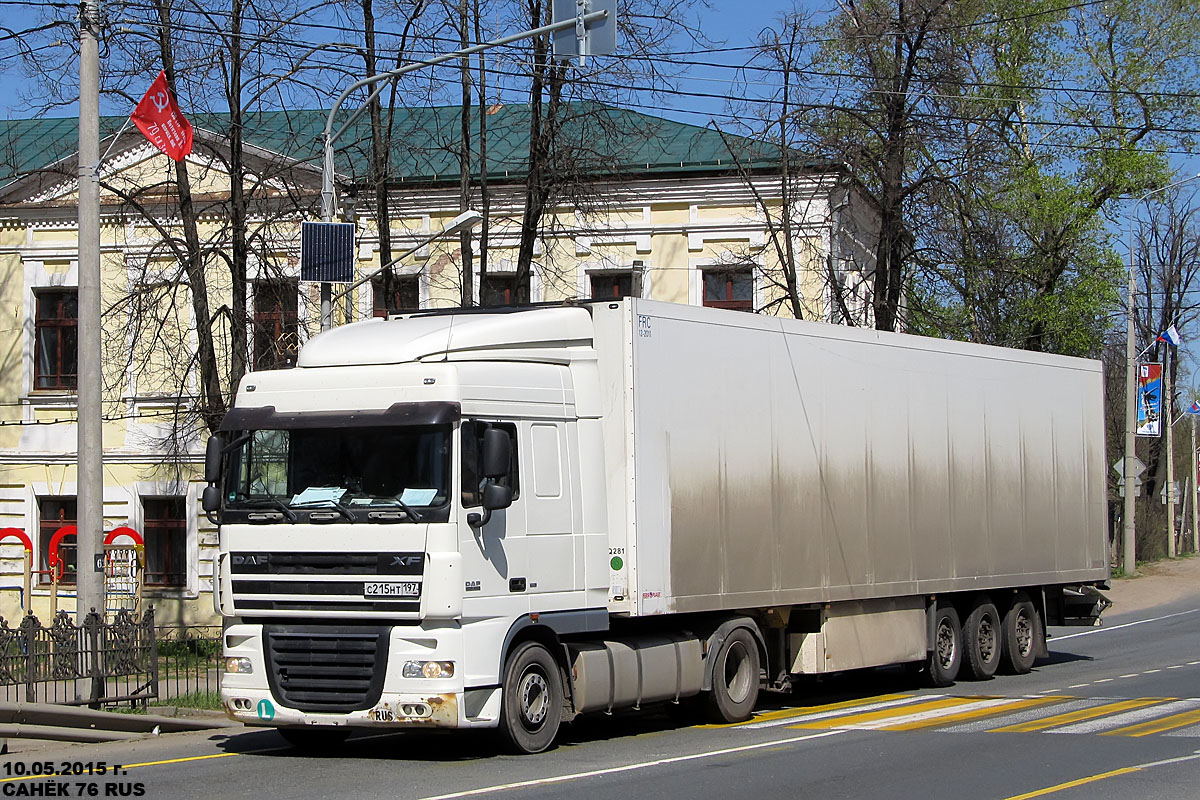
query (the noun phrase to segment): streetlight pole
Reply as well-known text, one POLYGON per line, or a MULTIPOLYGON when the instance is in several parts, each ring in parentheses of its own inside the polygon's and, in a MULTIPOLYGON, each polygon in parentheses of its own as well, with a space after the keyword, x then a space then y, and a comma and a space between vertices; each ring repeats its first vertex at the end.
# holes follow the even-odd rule
MULTIPOLYGON (((573 28, 579 31, 581 36, 587 23, 601 23, 611 15, 610 9, 601 9, 514 34, 417 62, 386 72, 358 80, 340 94, 330 109, 323 137, 322 184, 321 194, 322 222, 332 222, 337 213, 334 183, 334 144, 354 123, 384 87, 382 82, 400 77, 408 73, 456 59, 468 57, 476 53, 532 37, 573 28), (356 90, 375 84, 381 84, 373 89, 362 106, 334 133, 333 129, 334 119, 343 102, 356 90)), ((321 330, 328 330, 332 324, 333 293, 331 283, 321 282, 321 330)))
POLYGON ((104 614, 103 573, 95 569, 95 559, 101 552, 103 517, 103 471, 100 264, 99 149, 99 57, 98 50, 99 4, 93 0, 85 0, 80 6, 80 72, 78 177, 78 247, 77 456, 76 613, 80 625, 92 608, 104 614))
MULTIPOLYGON (((1135 458, 1137 414, 1136 363, 1137 358, 1135 328, 1136 294, 1134 223, 1138 207, 1154 195, 1200 177, 1200 173, 1145 193, 1135 203, 1129 214, 1128 231, 1129 261, 1127 333, 1126 350, 1127 363, 1126 378, 1126 423, 1123 474, 1125 483, 1123 541, 1123 569, 1126 576, 1136 575, 1135 483, 1136 478, 1134 464, 1135 458)), ((1164 397, 1164 402, 1169 403, 1170 397, 1164 397)), ((1171 493, 1168 489, 1169 501, 1171 493)))

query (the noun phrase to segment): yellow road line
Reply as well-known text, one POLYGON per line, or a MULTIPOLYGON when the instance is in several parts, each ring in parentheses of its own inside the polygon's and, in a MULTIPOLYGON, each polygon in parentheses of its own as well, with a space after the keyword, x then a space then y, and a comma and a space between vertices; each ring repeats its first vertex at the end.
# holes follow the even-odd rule
POLYGON ((1142 767, 1128 767, 1082 778, 1007 798, 1004 800, 1026 800, 1047 795, 1067 789, 1084 785, 1120 775, 1141 771, 1142 767))
POLYGON ((951 697, 922 703, 912 704, 869 712, 829 718, 788 726, 793 729, 828 729, 872 722, 893 717, 897 717, 972 703, 985 698, 977 697, 963 698, 951 697))
MULTIPOLYGON (((234 752, 204 755, 130 764, 120 764, 121 771, 135 768, 170 764, 236 756, 241 754, 234 752)), ((14 777, 0 779, 0 783, 8 782, 49 779, 55 777, 85 777, 91 779, 105 779, 113 777, 112 768, 114 764, 110 762, 108 775, 68 776, 33 775, 28 776, 14 777)), ((10 760, 20 754, 9 754, 10 760)), ((31 754, 31 760, 37 760, 36 756, 31 754)))
POLYGON ((1139 737, 1162 732, 1191 725, 1200 722, 1200 710, 1193 710, 1109 731, 1099 734, 1107 736, 1120 736, 1139 737))
POLYGON ((911 694, 887 694, 815 706, 782 709, 757 715, 745 722, 726 724, 714 724, 695 726, 702 728, 722 728, 737 727, 750 724, 794 717, 800 717, 815 713, 853 708, 874 703, 909 698, 915 696, 911 694))
POLYGON ((1147 698, 1109 703, 1030 721, 992 729, 988 732, 1035 732, 1080 721, 1092 719, 1123 711, 1140 708, 1164 702, 1170 698, 1147 698))
POLYGON ((1028 708, 1059 702, 1070 698, 1062 696, 1046 696, 1016 701, 1002 705, 992 706, 921 720, 878 728, 879 730, 894 731, 905 731, 946 725, 979 718, 1010 713, 1028 708))

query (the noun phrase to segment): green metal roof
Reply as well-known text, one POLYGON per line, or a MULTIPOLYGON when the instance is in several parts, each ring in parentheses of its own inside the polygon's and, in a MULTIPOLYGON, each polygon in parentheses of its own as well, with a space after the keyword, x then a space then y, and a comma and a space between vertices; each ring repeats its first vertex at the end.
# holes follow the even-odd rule
MULTIPOLYGON (((729 171, 734 161, 717 131, 596 103, 564 103, 562 130, 554 168, 592 176, 729 171)), ((396 183, 457 182, 460 106, 396 108, 390 174, 396 183)), ((49 118, 25 120, 0 120, 0 185, 73 156, 77 149, 77 118, 49 118)), ((320 168, 320 139, 328 114, 327 110, 265 111, 245 116, 244 140, 249 144, 320 168)), ((498 179, 523 176, 527 164, 529 110, 527 105, 505 105, 486 116, 488 176, 498 179)), ((336 144, 337 171, 357 183, 366 181, 369 146, 369 116, 363 113, 336 144)), ((761 144, 742 137, 730 137, 746 165, 762 168, 774 163, 761 144)), ((228 114, 190 114, 193 126, 224 137, 230 128, 228 114)), ((103 117, 100 128, 102 138, 116 133, 126 121, 126 117, 103 117)), ((352 114, 354 109, 340 111, 333 130, 337 131, 352 114)), ((479 135, 478 109, 473 113, 474 139, 479 135)))

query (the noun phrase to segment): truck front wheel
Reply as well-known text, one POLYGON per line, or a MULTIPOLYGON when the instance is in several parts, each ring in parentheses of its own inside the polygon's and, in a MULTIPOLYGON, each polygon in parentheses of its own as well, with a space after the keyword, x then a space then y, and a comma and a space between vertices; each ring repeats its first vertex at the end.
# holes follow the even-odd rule
POLYGON ((730 632, 717 649, 712 674, 712 690, 705 695, 705 715, 712 721, 718 723, 735 723, 749 719, 757 701, 760 665, 758 648, 753 636, 746 628, 739 627, 730 632))
POLYGON ((525 642, 517 647, 509 657, 504 676, 500 725, 501 733, 510 750, 518 754, 534 754, 547 749, 553 744, 561 723, 564 701, 561 672, 552 655, 544 646, 536 642, 525 642))

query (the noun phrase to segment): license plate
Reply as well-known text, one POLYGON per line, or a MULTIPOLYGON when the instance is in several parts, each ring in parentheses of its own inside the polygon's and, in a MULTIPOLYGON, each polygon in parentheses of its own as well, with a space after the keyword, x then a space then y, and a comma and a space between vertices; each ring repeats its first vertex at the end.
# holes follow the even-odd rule
POLYGON ((420 593, 420 584, 416 582, 382 581, 364 583, 363 597, 417 597, 420 593))

